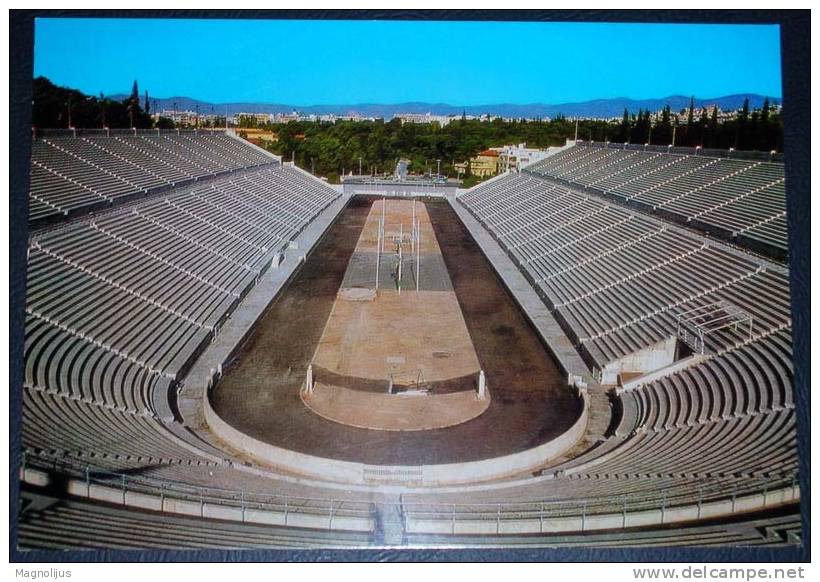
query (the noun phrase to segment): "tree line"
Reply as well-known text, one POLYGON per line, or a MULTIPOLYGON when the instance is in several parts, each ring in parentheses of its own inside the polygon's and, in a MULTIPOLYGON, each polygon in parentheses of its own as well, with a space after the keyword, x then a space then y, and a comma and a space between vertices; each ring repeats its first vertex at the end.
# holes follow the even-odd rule
POLYGON ((135 80, 130 95, 122 100, 111 99, 101 94, 97 97, 87 95, 78 90, 57 86, 45 77, 38 77, 33 80, 33 94, 32 125, 37 128, 100 128, 104 127, 115 128, 150 128, 155 126, 150 114, 150 106, 147 90, 144 95, 144 102, 140 100, 138 84, 135 80))
POLYGON ((289 161, 294 159, 299 166, 336 181, 341 171, 358 173, 360 157, 363 173, 392 173, 398 158, 410 159, 409 171, 418 174, 435 171, 440 159, 442 174, 456 177, 455 163, 465 161, 490 147, 522 143, 534 148, 565 145, 567 139, 619 142, 660 145, 684 146, 741 150, 782 151, 783 126, 779 114, 772 112, 767 100, 760 110, 750 111, 747 100, 734 119, 719 121, 716 110, 696 110, 694 106, 674 117, 668 105, 654 121, 649 110, 631 114, 625 110, 622 120, 570 120, 560 115, 550 120, 504 120, 497 118, 489 121, 461 118, 442 127, 436 122, 425 124, 401 123, 400 119, 368 121, 294 121, 269 127, 277 134, 278 140, 270 144, 269 148, 289 161))
MULTIPOLYGON (((398 159, 410 160, 408 171, 417 174, 436 172, 440 164, 441 173, 453 177, 457 176, 454 164, 465 161, 492 146, 526 142, 528 147, 542 148, 563 144, 574 135, 575 123, 563 118, 546 121, 505 121, 501 119, 482 121, 463 117, 443 126, 436 122, 427 124, 402 123, 400 119, 367 121, 296 121, 270 126, 278 138, 267 147, 287 161, 295 160, 297 165, 335 182, 341 172, 358 174, 360 165, 364 174, 392 174, 398 159)), ((579 136, 588 131, 601 135, 607 122, 596 120, 579 121, 579 136)))
POLYGON ((661 112, 659 118, 653 122, 649 110, 641 110, 632 116, 626 109, 615 131, 605 133, 603 140, 634 143, 650 143, 654 145, 699 146, 706 148, 769 151, 783 151, 783 124, 780 114, 772 109, 769 99, 765 99, 760 109, 750 110, 748 97, 732 119, 719 120, 717 108, 696 108, 692 97, 689 107, 679 112, 678 116, 673 116, 668 104, 661 112))
MULTIPOLYGON (((620 142, 662 145, 697 146, 708 148, 772 151, 782 151, 783 127, 781 116, 770 107, 767 99, 761 109, 751 110, 748 100, 732 119, 720 120, 716 109, 695 109, 693 97, 688 108, 673 115, 668 105, 655 117, 646 109, 633 114, 626 110, 620 120, 571 120, 560 114, 553 119, 507 120, 497 118, 487 121, 468 119, 464 115, 443 126, 436 122, 425 124, 402 123, 400 119, 367 121, 292 121, 286 124, 259 125, 254 118, 245 119, 245 124, 271 129, 279 138, 268 146, 275 153, 335 182, 343 171, 357 173, 361 163, 362 173, 391 174, 399 158, 410 159, 409 171, 418 174, 435 171, 440 163, 441 173, 454 178, 457 174, 454 163, 466 161, 489 147, 521 143, 536 148, 565 145, 567 139, 620 142)), ((161 118, 155 123, 150 114, 150 102, 146 91, 141 101, 136 80, 129 96, 121 101, 103 96, 88 96, 77 90, 56 86, 45 78, 39 77, 34 80, 33 126, 40 128, 131 128, 174 128, 171 120, 161 118)))

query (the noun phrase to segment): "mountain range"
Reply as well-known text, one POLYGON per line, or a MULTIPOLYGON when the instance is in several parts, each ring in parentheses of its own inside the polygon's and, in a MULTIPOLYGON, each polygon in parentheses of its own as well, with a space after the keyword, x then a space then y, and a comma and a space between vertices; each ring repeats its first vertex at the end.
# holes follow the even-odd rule
MULTIPOLYGON (((474 116, 486 114, 510 118, 536 118, 555 117, 560 114, 569 117, 596 118, 608 118, 621 117, 625 109, 632 113, 642 109, 657 111, 668 105, 676 112, 689 107, 690 96, 674 95, 666 97, 651 99, 610 98, 571 103, 553 104, 536 103, 526 104, 506 103, 462 106, 443 103, 413 102, 389 104, 371 103, 324 105, 301 105, 249 102, 211 103, 184 96, 151 99, 151 110, 195 110, 198 104, 200 114, 224 115, 227 107, 228 116, 239 112, 253 113, 290 113, 294 111, 310 115, 332 114, 339 115, 357 114, 361 116, 390 119, 397 114, 406 113, 458 116, 464 114, 474 116)), ((703 99, 695 98, 695 108, 717 106, 723 110, 739 109, 747 97, 752 108, 760 108, 766 97, 752 92, 703 99)), ((779 104, 779 98, 770 98, 771 104, 779 104)), ((125 99, 127 95, 114 95, 113 99, 125 99)))

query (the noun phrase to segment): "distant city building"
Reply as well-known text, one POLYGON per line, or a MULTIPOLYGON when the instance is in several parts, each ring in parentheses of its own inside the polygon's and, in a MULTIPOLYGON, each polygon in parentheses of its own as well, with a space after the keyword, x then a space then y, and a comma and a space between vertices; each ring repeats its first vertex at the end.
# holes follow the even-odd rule
POLYGON ((426 124, 434 122, 439 123, 442 127, 447 125, 455 118, 453 117, 441 115, 434 115, 429 112, 424 114, 404 113, 395 114, 392 118, 401 120, 402 124, 406 123, 421 124, 426 124))
POLYGON ((336 115, 322 116, 328 118, 327 121, 331 121, 335 123, 337 121, 374 121, 377 119, 375 117, 371 117, 363 116, 357 113, 350 113, 346 115, 336 115))
POLYGON ((197 112, 188 110, 184 111, 174 110, 164 110, 157 113, 154 113, 152 117, 156 120, 163 118, 169 119, 173 121, 175 125, 182 126, 192 126, 196 125, 197 112))
POLYGON ((499 169, 499 153, 491 148, 482 152, 468 161, 470 162, 455 163, 455 170, 461 174, 467 174, 467 164, 469 163, 470 173, 475 176, 483 178, 493 176, 497 174, 499 169))
POLYGON ((277 113, 271 116, 271 122, 285 124, 291 121, 299 121, 300 117, 299 113, 295 111, 290 112, 292 113, 277 113))
POLYGON ((236 125, 242 125, 243 120, 247 121, 252 120, 259 125, 270 124, 273 120, 274 115, 267 113, 257 113, 239 112, 234 114, 233 119, 233 123, 236 125))
POLYGON ((499 157, 498 162, 499 166, 499 170, 504 171, 508 170, 513 171, 518 171, 523 167, 535 162, 543 159, 549 156, 551 150, 556 148, 539 149, 535 148, 527 148, 525 143, 514 145, 507 145, 489 149, 498 152, 499 157))
POLYGON ((290 113, 278 113, 271 116, 271 122, 285 124, 292 121, 309 122, 313 122, 318 121, 335 123, 338 121, 373 121, 377 118, 364 116, 354 112, 349 113, 345 115, 331 114, 308 114, 300 113, 295 110, 290 113))

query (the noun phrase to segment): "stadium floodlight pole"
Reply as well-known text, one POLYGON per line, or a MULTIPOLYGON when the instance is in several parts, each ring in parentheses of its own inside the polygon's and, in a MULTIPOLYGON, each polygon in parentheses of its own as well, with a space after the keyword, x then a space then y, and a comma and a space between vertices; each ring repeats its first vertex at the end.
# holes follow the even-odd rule
POLYGON ((416 201, 413 197, 412 210, 412 221, 411 244, 411 252, 415 251, 415 239, 416 217, 416 201))
POLYGON ((400 234, 398 244, 398 277, 397 275, 398 292, 399 296, 401 294, 402 282, 402 276, 403 256, 402 252, 403 232, 403 223, 400 223, 400 234))
POLYGON ((420 261, 420 250, 421 246, 420 235, 420 218, 416 225, 416 235, 417 239, 416 246, 416 291, 419 292, 420 261))
POLYGON ((381 252, 382 236, 382 225, 380 220, 377 225, 378 230, 377 237, 377 251, 376 270, 375 289, 378 290, 379 286, 380 257, 381 252))
POLYGON ((439 159, 437 159, 437 179, 440 175, 440 170, 441 160, 439 159))
POLYGON ((675 145, 675 141, 677 124, 673 126, 672 138, 672 142, 671 144, 673 148, 675 145))
POLYGON ((357 159, 359 159, 359 176, 363 175, 362 174, 362 158, 361 156, 357 159))
POLYGON ((575 135, 574 140, 577 144, 578 138, 578 129, 579 125, 578 120, 576 117, 575 124, 575 135))
POLYGON ((385 198, 383 198, 382 211, 382 217, 381 221, 382 225, 382 252, 384 252, 385 241, 386 237, 386 233, 385 226, 386 228, 385 211, 385 198))

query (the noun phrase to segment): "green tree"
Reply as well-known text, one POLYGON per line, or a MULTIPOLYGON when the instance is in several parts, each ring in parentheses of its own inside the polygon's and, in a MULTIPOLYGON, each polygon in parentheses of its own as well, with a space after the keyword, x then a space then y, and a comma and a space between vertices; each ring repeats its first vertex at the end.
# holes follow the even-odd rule
MULTIPOLYGON (((719 129, 717 107, 716 105, 712 107, 711 116, 708 122, 708 134, 709 138, 708 147, 716 147, 718 142, 718 127, 719 129)), ((705 147, 708 144, 704 144, 705 147)))
POLYGON ((747 137, 748 123, 750 110, 749 105, 749 99, 745 98, 741 109, 738 115, 735 125, 735 135, 733 148, 738 149, 741 143, 745 143, 747 137))
POLYGON ((690 103, 688 111, 687 120, 687 129, 693 125, 694 121, 694 95, 690 99, 690 103))
POLYGON ((621 121, 619 137, 621 142, 628 143, 630 140, 630 131, 631 129, 630 116, 627 108, 624 108, 623 116, 621 121))
POLYGON ((136 113, 139 106, 139 93, 137 80, 134 80, 130 97, 127 102, 127 109, 130 123, 130 127, 136 127, 136 113))
POLYGON ((670 106, 666 105, 662 111, 660 120, 653 131, 653 143, 660 145, 667 145, 671 143, 672 126, 671 125, 671 113, 670 106))

